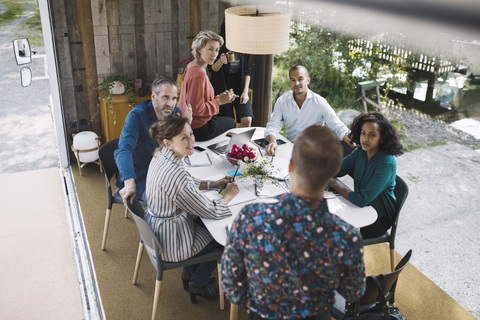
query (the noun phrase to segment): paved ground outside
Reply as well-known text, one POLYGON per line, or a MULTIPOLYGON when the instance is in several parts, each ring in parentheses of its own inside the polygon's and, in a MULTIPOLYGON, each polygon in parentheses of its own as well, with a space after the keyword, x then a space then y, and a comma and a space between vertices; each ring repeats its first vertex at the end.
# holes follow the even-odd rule
MULTIPOLYGON (((28 10, 24 16, 6 25, 0 25, 0 92, 2 99, 0 106, 0 173, 4 173, 24 171, 47 168, 58 166, 58 155, 52 117, 49 105, 49 84, 48 80, 33 81, 29 87, 22 87, 20 81, 20 69, 24 66, 30 66, 33 76, 43 76, 45 72, 43 59, 33 59, 31 64, 18 66, 14 57, 12 41, 19 38, 34 36, 32 32, 26 30, 24 23, 33 12, 28 10)), ((45 52, 43 46, 31 44, 32 50, 37 51, 37 55, 45 52)), ((0 12, 6 9, 2 6, 0 12)))
MULTIPOLYGON (((478 214, 480 203, 480 154, 477 150, 456 144, 425 148, 409 152, 397 158, 398 174, 406 180, 410 190, 410 194, 402 211, 397 238, 397 250, 404 255, 409 249, 413 249, 412 263, 427 276, 478 318, 480 314, 478 299, 480 295, 478 265, 480 261, 479 234, 480 221, 478 214)), ((30 87, 21 88, 19 72, 21 66, 16 65, 12 49, 12 39, 28 36, 21 24, 26 18, 21 18, 6 26, 0 26, 0 92, 2 99, 0 106, 0 173, 27 171, 58 166, 57 148, 49 104, 49 88, 47 80, 34 81, 30 87)), ((30 65, 34 76, 43 74, 43 62, 36 60, 30 65)), ((40 53, 44 52, 43 48, 34 44, 32 48, 40 53)), ((0 13, 5 9, 0 4, 0 13)))

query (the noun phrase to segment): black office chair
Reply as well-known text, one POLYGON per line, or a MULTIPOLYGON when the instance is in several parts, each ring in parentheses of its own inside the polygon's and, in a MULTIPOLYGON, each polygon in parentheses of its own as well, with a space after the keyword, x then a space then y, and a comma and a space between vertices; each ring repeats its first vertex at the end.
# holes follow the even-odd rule
MULTIPOLYGON (((107 206, 106 213, 104 230, 101 248, 103 250, 105 250, 106 239, 107 237, 111 213, 111 211, 113 204, 119 204, 123 205, 123 200, 119 193, 119 188, 113 194, 112 191, 111 181, 113 176, 116 176, 118 169, 114 157, 114 151, 118 148, 119 138, 110 141, 102 145, 99 150, 99 155, 100 161, 104 169, 106 183, 107 199, 107 206)), ((128 211, 125 207, 125 218, 127 218, 128 211)), ((142 202, 142 206, 146 206, 146 203, 142 202)))
POLYGON ((395 219, 391 229, 382 235, 378 237, 363 240, 364 246, 386 242, 388 242, 390 246, 390 252, 391 270, 394 271, 395 261, 394 255, 395 247, 395 239, 398 223, 400 212, 406 199, 408 196, 408 192, 409 190, 407 185, 403 179, 397 175, 396 178, 396 185, 394 191, 395 196, 397 201, 396 206, 395 215, 395 219))
POLYGON ((388 309, 387 300, 391 306, 395 301, 395 292, 398 279, 400 273, 406 266, 409 262, 412 252, 410 249, 399 263, 393 272, 377 275, 369 276, 366 280, 366 288, 363 296, 358 302, 347 302, 342 296, 335 292, 335 303, 332 309, 332 317, 336 319, 344 319, 344 317, 348 319, 369 319, 375 315, 382 313, 388 313, 388 309))
MULTIPOLYGON (((161 284, 163 277, 163 272, 167 270, 178 268, 182 268, 186 266, 197 264, 204 262, 215 260, 219 263, 223 252, 221 249, 216 249, 200 256, 193 257, 184 261, 176 262, 166 262, 161 259, 162 248, 158 240, 153 232, 144 219, 144 211, 139 201, 135 199, 133 203, 127 202, 127 206, 137 225, 141 237, 137 256, 133 280, 133 284, 136 284, 144 247, 146 246, 146 251, 151 261, 157 272, 152 315, 152 319, 155 319, 158 307, 161 284)), ((219 282, 220 305, 220 309, 224 310, 224 294, 219 282)), ((219 275, 220 280, 220 268, 218 265, 219 275)))

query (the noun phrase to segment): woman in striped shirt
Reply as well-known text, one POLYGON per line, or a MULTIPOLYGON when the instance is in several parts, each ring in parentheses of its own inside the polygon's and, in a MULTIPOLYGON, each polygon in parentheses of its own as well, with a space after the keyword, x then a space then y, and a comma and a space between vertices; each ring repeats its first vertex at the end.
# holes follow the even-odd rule
MULTIPOLYGON (((200 180, 191 176, 183 167, 182 157, 193 154, 195 139, 192 129, 187 119, 172 114, 151 127, 150 131, 151 137, 158 142, 160 147, 156 150, 148 169, 146 185, 147 207, 145 219, 155 234, 162 246, 162 259, 166 261, 177 262, 205 253, 221 246, 217 243, 198 217, 220 219, 232 215, 227 205, 239 191, 238 187, 229 176, 215 181, 200 180), (226 188, 226 192, 222 199, 212 201, 199 191, 210 188, 226 188)), ((184 283, 184 288, 188 289, 188 281, 192 282, 189 288, 192 302, 196 300, 195 295, 202 296, 209 299, 218 297, 218 290, 209 285, 210 276, 216 267, 216 260, 196 265, 185 267, 182 276, 184 283)))

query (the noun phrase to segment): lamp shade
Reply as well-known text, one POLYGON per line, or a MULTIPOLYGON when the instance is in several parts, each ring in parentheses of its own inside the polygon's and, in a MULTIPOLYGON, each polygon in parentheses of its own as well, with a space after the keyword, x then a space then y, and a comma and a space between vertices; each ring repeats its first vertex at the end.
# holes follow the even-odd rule
POLYGON ((242 6, 232 7, 225 10, 225 24, 226 46, 229 50, 240 53, 261 55, 274 54, 282 52, 288 49, 289 43, 290 19, 290 11, 282 7, 278 7, 258 5, 259 6, 242 6))
POLYGON ((99 158, 98 151, 99 148, 98 137, 96 133, 89 131, 85 131, 78 133, 74 136, 73 141, 72 149, 81 162, 87 163, 96 161, 99 158))

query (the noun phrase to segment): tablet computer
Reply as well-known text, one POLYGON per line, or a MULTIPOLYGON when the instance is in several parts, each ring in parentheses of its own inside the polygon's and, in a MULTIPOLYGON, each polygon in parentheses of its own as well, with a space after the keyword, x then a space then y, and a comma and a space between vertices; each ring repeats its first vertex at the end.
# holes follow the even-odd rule
MULTIPOLYGON (((268 143, 268 141, 266 139, 262 138, 261 139, 257 139, 253 140, 254 143, 263 148, 265 148, 268 143)), ((283 140, 279 139, 276 140, 277 144, 277 145, 281 145, 287 143, 283 140)))

